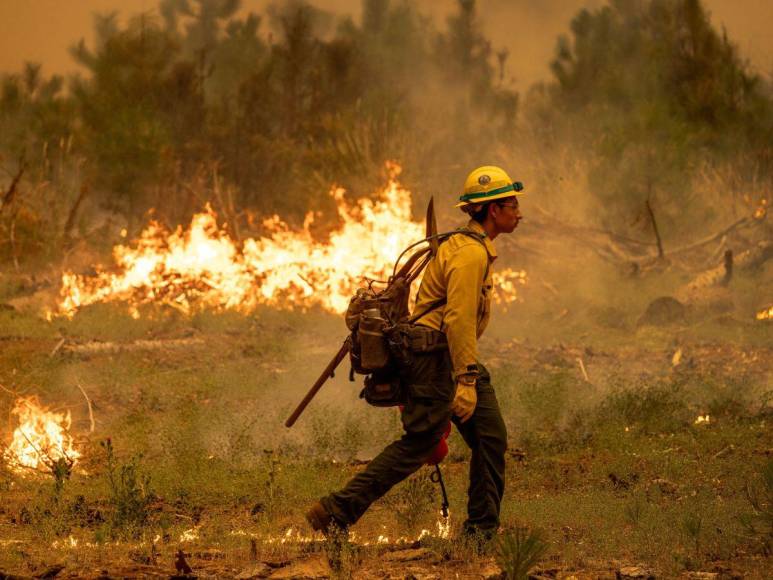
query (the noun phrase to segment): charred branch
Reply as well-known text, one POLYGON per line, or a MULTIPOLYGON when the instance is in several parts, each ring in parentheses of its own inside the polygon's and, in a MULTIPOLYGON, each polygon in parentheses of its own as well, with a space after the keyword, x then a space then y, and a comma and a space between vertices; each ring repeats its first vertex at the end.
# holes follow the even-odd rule
POLYGON ((13 178, 9 187, 3 195, 2 201, 0 204, 0 213, 8 206, 10 206, 16 197, 18 189, 18 185, 25 171, 27 166, 26 162, 22 161, 16 174, 13 178))
POLYGON ((697 250, 703 247, 719 240, 720 241, 732 232, 745 226, 753 224, 754 222, 753 218, 747 216, 738 220, 723 230, 689 246, 685 246, 669 252, 669 255, 673 256, 673 255, 686 253, 697 250))
POLYGON ((725 276, 722 282, 722 286, 727 286, 732 278, 733 270, 733 254, 732 250, 725 250, 724 259, 725 276))
POLYGON ((661 259, 664 257, 664 252, 663 247, 662 240, 657 223, 654 212, 649 199, 647 199, 645 203, 648 213, 653 229, 656 240, 658 251, 658 258, 661 259))
MULTIPOLYGON (((587 227, 564 222, 537 206, 531 209, 536 214, 528 225, 540 231, 539 239, 543 240, 550 235, 558 239, 567 238, 581 242, 577 245, 586 248, 608 262, 622 266, 635 275, 643 274, 655 269, 662 268, 664 259, 688 271, 700 271, 714 268, 718 260, 723 260, 730 239, 738 241, 740 231, 746 228, 755 228, 764 227, 761 221, 748 216, 739 219, 722 230, 696 242, 676 249, 665 252, 653 211, 650 216, 657 238, 655 242, 647 242, 631 238, 618 233, 600 228, 587 227), (717 248, 708 253, 712 244, 716 244, 717 248)), ((518 239, 506 238, 502 242, 518 252, 529 252, 538 255, 544 255, 544 247, 538 246, 530 247, 527 239, 523 238, 518 239)), ((726 275, 727 268, 722 265, 720 280, 726 275)), ((647 203, 648 210, 652 210, 651 204, 647 203)), ((748 246, 748 242, 742 242, 744 246, 748 246)), ((762 254, 755 254, 762 258, 762 254)), ((739 265, 736 259, 735 266, 739 265)))
POLYGON ((80 189, 78 196, 69 213, 66 222, 65 222, 63 234, 65 241, 71 240, 71 233, 74 226, 77 215, 80 208, 89 190, 88 185, 83 184, 80 189))

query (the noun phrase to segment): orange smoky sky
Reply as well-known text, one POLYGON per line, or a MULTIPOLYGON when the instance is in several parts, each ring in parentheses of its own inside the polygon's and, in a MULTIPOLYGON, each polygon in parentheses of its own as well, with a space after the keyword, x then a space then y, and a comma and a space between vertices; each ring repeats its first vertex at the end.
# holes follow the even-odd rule
MULTIPOLYGON (((81 38, 91 41, 93 37, 93 13, 117 12, 122 17, 143 13, 155 13, 159 0, 0 0, 0 72, 18 71, 25 61, 43 63, 45 73, 70 74, 80 69, 67 50, 81 38)), ((604 5, 604 0, 478 0, 480 21, 487 36, 493 40, 495 50, 505 49, 509 50, 508 72, 518 88, 525 88, 531 83, 549 78, 549 67, 558 35, 567 32, 570 20, 582 7, 593 8, 604 5)), ((729 35, 756 71, 765 74, 773 74, 773 0, 703 0, 715 24, 726 29, 729 35)), ((337 15, 350 15, 356 20, 360 20, 361 0, 311 0, 311 4, 337 15)), ((438 27, 442 27, 444 19, 454 10, 457 0, 418 0, 417 4, 422 12, 433 17, 438 27)), ((242 0, 242 11, 262 13, 269 4, 281 4, 275 0, 242 0)))

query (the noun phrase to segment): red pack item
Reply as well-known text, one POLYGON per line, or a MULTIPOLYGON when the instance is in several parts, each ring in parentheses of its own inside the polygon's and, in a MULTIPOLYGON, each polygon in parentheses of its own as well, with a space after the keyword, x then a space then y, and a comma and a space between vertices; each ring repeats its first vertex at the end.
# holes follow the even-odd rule
POLYGON ((447 456, 449 449, 447 440, 450 435, 452 427, 450 420, 447 424, 445 431, 439 443, 433 452, 425 462, 429 465, 438 465, 447 456))
MULTIPOLYGON (((452 425, 450 421, 449 421, 446 426, 445 430, 439 443, 427 459, 426 462, 427 465, 438 465, 447 455, 449 451, 447 440, 451 433, 452 425)), ((399 407, 401 414, 403 411, 405 406, 401 405, 399 407)))

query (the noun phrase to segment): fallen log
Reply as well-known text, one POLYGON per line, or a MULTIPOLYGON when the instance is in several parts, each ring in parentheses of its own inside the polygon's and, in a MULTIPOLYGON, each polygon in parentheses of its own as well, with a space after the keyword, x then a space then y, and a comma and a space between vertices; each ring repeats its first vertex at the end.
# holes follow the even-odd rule
POLYGON ((60 352, 95 354, 110 353, 126 351, 153 350, 173 348, 181 348, 206 344, 204 340, 200 338, 186 338, 182 339, 140 340, 125 343, 93 341, 87 343, 77 344, 66 344, 61 347, 60 352))
MULTIPOLYGON (((634 239, 618 233, 600 228, 577 225, 562 221, 538 206, 533 206, 534 218, 530 219, 530 225, 553 234, 558 237, 575 239, 603 259, 611 263, 632 264, 635 272, 642 273, 652 269, 654 264, 664 259, 678 262, 679 266, 689 270, 694 270, 696 264, 695 253, 705 249, 712 244, 718 242, 718 248, 712 252, 710 261, 713 262, 724 253, 727 248, 729 235, 743 229, 759 226, 761 221, 750 216, 742 217, 723 229, 696 242, 665 252, 660 257, 658 243, 634 239)), ((698 263, 704 262, 701 258, 698 263)))
POLYGON ((755 270, 773 256, 773 242, 764 241, 759 243, 753 248, 739 254, 733 259, 726 254, 722 264, 701 273, 688 283, 679 288, 675 294, 676 298, 682 301, 688 301, 693 299, 695 294, 702 290, 710 287, 722 285, 725 281, 729 281, 733 268, 742 271, 755 270))

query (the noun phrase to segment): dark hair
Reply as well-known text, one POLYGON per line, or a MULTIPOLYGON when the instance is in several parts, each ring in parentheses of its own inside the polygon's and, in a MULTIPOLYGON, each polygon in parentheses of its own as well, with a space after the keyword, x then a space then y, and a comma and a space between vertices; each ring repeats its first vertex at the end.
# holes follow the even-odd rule
MULTIPOLYGON (((472 214, 470 214, 471 218, 482 225, 486 218, 488 214, 488 210, 491 204, 496 204, 502 206, 500 204, 512 198, 511 197, 506 197, 486 202, 482 204, 479 210, 472 214)), ((514 199, 513 195, 512 199, 514 199)))
POLYGON ((491 204, 495 202, 490 201, 482 204, 480 208, 475 212, 471 214, 471 218, 475 221, 482 225, 484 222, 488 214, 488 209, 491 204))

